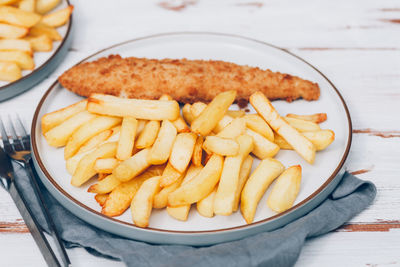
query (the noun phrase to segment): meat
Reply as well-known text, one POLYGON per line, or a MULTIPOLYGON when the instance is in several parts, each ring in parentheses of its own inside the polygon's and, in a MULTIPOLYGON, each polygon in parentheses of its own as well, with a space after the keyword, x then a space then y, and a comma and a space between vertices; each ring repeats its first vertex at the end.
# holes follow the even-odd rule
POLYGON ((237 90, 236 100, 239 104, 247 103, 250 95, 257 91, 263 92, 270 100, 283 99, 290 101, 300 98, 308 100, 318 100, 320 93, 318 84, 287 74, 265 70, 255 67, 243 66, 228 62, 209 60, 165 59, 160 60, 134 57, 124 58, 118 55, 111 55, 92 62, 83 63, 73 67, 59 77, 59 82, 67 89, 79 95, 87 97, 92 93, 101 93, 130 98, 157 99, 163 94, 168 94, 181 103, 190 103, 198 101, 208 102, 218 93, 228 90, 237 90))

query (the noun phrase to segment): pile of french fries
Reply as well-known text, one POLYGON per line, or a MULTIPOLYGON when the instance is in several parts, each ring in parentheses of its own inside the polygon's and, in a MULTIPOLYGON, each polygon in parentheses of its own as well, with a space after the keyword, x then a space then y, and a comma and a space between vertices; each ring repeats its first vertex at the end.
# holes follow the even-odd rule
POLYGON ((309 163, 313 164, 316 151, 325 149, 334 139, 334 132, 330 130, 322 130, 318 124, 326 120, 326 114, 303 115, 289 114, 285 117, 281 117, 266 97, 260 92, 253 94, 250 98, 250 102, 258 114, 246 114, 243 110, 238 111, 228 110, 236 98, 236 91, 227 91, 218 95, 208 104, 200 102, 184 105, 181 113, 179 104, 168 95, 164 95, 158 100, 125 99, 103 94, 93 94, 89 98, 57 111, 44 115, 41 122, 43 134, 49 145, 56 147, 63 147, 67 170, 72 175, 71 184, 77 187, 81 186, 96 177, 95 183, 89 187, 88 192, 95 193, 95 199, 102 207, 102 213, 109 216, 119 216, 130 207, 133 221, 138 227, 148 227, 152 209, 166 208, 167 213, 175 219, 186 221, 192 204, 197 203, 197 210, 202 216, 229 215, 237 211, 239 207, 246 222, 251 223, 254 219, 258 203, 270 185, 275 182, 266 204, 274 211, 281 212, 291 208, 299 192, 301 180, 301 165, 296 165, 285 168, 282 163, 273 158, 282 148, 294 150, 309 163), (262 160, 252 174, 251 172, 254 156, 262 160))
POLYGON ((52 51, 53 47, 53 41, 58 41, 62 40, 62 36, 55 29, 67 23, 73 10, 73 6, 71 5, 65 8, 49 13, 51 11, 60 4, 61 0, 3 0, 0 4, 0 80, 7 81, 14 81, 22 78, 22 70, 33 70, 35 67, 33 56, 33 52, 45 52, 52 51))

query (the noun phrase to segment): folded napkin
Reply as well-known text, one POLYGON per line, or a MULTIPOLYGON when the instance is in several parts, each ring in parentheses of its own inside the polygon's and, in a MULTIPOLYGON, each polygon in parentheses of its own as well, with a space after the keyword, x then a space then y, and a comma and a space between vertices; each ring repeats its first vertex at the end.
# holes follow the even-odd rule
MULTIPOLYGON (((88 224, 76 217, 64 208, 48 193, 42 185, 43 192, 53 219, 67 248, 82 247, 94 255, 123 261, 128 266, 237 266, 290 266, 294 265, 300 253, 306 239, 324 234, 337 228, 367 207, 373 200, 376 194, 376 187, 370 182, 361 180, 346 172, 341 182, 330 196, 321 204, 305 216, 275 231, 262 233, 239 240, 206 247, 196 247, 177 245, 156 245, 127 239, 108 233, 88 224)), ((48 229, 34 195, 28 178, 21 167, 14 165, 17 175, 17 182, 31 206, 43 228, 48 229)))

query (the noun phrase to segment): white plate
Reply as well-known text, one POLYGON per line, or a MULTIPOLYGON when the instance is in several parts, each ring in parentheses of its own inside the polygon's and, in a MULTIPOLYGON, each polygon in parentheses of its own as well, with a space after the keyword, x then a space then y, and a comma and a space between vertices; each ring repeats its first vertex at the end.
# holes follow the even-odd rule
MULTIPOLYGON (((45 114, 78 101, 80 97, 64 89, 56 82, 44 96, 36 111, 32 127, 32 137, 35 161, 42 174, 42 180, 51 193, 67 208, 83 219, 105 230, 127 237, 157 243, 173 243, 197 245, 203 245, 233 240, 262 231, 274 229, 304 214, 322 201, 339 181, 343 172, 342 167, 349 151, 351 140, 351 121, 345 104, 339 93, 331 83, 316 69, 301 59, 285 51, 270 45, 241 37, 221 34, 199 33, 175 33, 148 37, 126 42, 101 51, 85 60, 89 61, 112 54, 119 54, 124 57, 133 56, 138 57, 161 58, 216 59, 266 68, 295 75, 318 83, 321 89, 321 98, 317 101, 298 100, 291 103, 283 101, 274 101, 273 104, 282 115, 289 113, 308 114, 323 112, 328 113, 328 120, 321 124, 321 128, 334 130, 336 139, 326 150, 317 152, 315 163, 311 166, 293 151, 281 150, 276 157, 287 167, 299 163, 303 170, 300 192, 292 209, 278 215, 267 207, 266 200, 267 192, 259 203, 254 222, 247 226, 239 211, 230 216, 218 216, 207 218, 200 216, 193 207, 186 222, 177 221, 169 216, 165 210, 154 210, 151 216, 149 229, 142 229, 134 226, 131 222, 131 216, 129 210, 120 216, 111 219, 99 213, 101 209, 94 199, 94 195, 87 192, 87 187, 95 181, 91 181, 79 188, 70 185, 71 176, 66 172, 63 150, 50 147, 42 136, 40 128, 40 118, 45 114)), ((256 159, 253 168, 259 163, 256 159)), ((250 111, 255 112, 249 104, 250 111)))
MULTIPOLYGON (((46 52, 34 52, 35 69, 31 71, 27 70, 22 71, 22 78, 12 82, 0 81, 0 101, 3 101, 19 94, 31 88, 42 80, 54 70, 65 56, 71 43, 72 38, 71 37, 72 15, 70 19, 65 25, 57 28, 57 30, 63 39, 60 41, 53 42, 53 47, 52 51, 46 52)), ((70 4, 68 0, 63 0, 52 12, 65 8, 70 4)))

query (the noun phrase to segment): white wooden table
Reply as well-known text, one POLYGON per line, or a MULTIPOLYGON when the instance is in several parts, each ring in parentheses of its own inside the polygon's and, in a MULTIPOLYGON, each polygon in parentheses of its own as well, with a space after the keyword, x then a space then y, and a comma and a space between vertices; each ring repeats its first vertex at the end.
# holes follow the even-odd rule
MULTIPOLYGON (((54 73, 30 91, 13 99, 0 104, 0 114, 15 112, 23 115, 26 122, 30 122, 34 110, 43 93, 62 72, 83 58, 100 49, 125 40, 157 33, 177 31, 206 31, 238 34, 268 42, 287 49, 312 63, 331 79, 339 89, 347 102, 353 119, 354 137, 350 155, 345 168, 362 178, 373 181, 378 188, 378 194, 374 204, 336 231, 307 242, 296 266, 400 266, 400 71, 400 0, 375 1, 369 0, 350 1, 346 0, 327 1, 304 0, 300 1, 278 0, 247 1, 243 0, 201 0, 166 1, 159 0, 137 1, 127 0, 123 1, 71 0, 74 5, 74 42, 66 58, 54 73)), ((0 195, 0 266, 45 266, 42 257, 8 194, 1 190, 0 195)), ((92 256, 82 249, 72 249, 68 251, 74 266, 121 266, 121 263, 92 256)))

